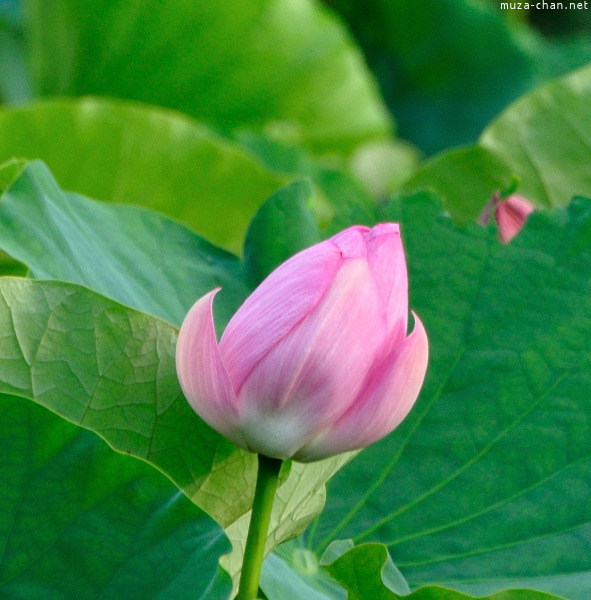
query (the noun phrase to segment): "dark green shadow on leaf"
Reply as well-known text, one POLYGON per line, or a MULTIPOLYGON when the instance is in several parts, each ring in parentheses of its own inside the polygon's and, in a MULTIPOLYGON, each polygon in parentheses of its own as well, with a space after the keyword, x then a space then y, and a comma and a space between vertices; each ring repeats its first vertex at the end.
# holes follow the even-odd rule
POLYGON ((164 476, 141 461, 115 453, 93 433, 73 425, 24 398, 0 395, 0 440, 3 450, 0 454, 0 536, 3 540, 0 567, 0 595, 7 600, 21 600, 25 598, 45 598, 49 600, 83 599, 225 600, 231 592, 231 580, 218 566, 219 556, 230 551, 230 544, 219 526, 181 494, 164 476))

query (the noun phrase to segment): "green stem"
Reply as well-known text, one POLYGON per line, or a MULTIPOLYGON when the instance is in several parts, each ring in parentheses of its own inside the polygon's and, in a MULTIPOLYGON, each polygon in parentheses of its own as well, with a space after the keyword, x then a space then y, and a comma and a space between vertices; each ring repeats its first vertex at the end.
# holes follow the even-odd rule
POLYGON ((236 600, 252 600, 257 598, 259 585, 259 581, 272 508, 278 481, 282 460, 258 455, 258 473, 256 487, 242 568, 239 590, 236 600))

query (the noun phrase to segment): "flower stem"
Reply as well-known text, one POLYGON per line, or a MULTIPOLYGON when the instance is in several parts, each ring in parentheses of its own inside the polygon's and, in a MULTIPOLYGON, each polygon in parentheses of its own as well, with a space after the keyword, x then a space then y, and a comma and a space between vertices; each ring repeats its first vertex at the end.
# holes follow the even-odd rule
POLYGON ((236 600, 252 600, 257 598, 260 576, 271 513, 279 476, 282 460, 267 457, 263 455, 258 455, 258 473, 254 500, 252 508, 251 519, 246 543, 238 594, 236 600))

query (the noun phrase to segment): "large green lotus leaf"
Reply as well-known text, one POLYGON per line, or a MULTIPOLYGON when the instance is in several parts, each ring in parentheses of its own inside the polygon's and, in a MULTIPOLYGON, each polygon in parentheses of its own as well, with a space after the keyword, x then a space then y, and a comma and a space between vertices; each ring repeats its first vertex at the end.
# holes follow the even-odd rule
POLYGON ((483 595, 510 588, 530 587, 576 599, 585 600, 591 588, 591 506, 587 494, 591 487, 590 380, 591 298, 591 201, 578 199, 567 209, 533 214, 521 234, 506 247, 498 242, 494 228, 454 227, 431 196, 421 195, 391 203, 382 218, 401 222, 409 269, 411 306, 425 323, 430 342, 430 366, 422 394, 409 416, 393 434, 362 452, 330 481, 327 507, 309 533, 309 545, 320 552, 335 538, 383 542, 412 587, 435 583, 470 593, 483 595))
POLYGON ((1 333, 0 391, 31 399, 74 423, 97 433, 118 451, 144 459, 164 472, 196 503, 223 525, 231 523, 249 508, 249 490, 255 476, 252 457, 238 450, 201 421, 183 398, 176 376, 174 355, 177 333, 171 325, 154 317, 125 307, 84 288, 70 284, 7 277, 1 279, 0 329, 1 333))
POLYGON ((0 111, 0 162, 13 158, 41 159, 47 163, 62 187, 99 200, 138 205, 158 210, 180 220, 215 243, 236 252, 240 251, 247 225, 258 207, 285 179, 272 174, 238 146, 220 138, 192 119, 174 112, 133 103, 93 98, 78 100, 56 100, 0 111))
POLYGON ((84 285, 123 304, 163 318, 178 326, 195 300, 218 286, 222 287, 216 314, 224 325, 248 294, 238 257, 214 246, 189 230, 166 217, 138 207, 106 204, 63 192, 43 163, 36 161, 20 167, 21 171, 0 197, 0 248, 28 267, 35 278, 69 281, 84 285))
MULTIPOLYGON (((193 500, 226 526, 237 551, 227 559, 228 570, 236 577, 239 571, 241 546, 245 536, 254 475, 253 457, 235 448, 199 420, 181 395, 175 375, 173 358, 177 332, 162 322, 114 304, 115 315, 106 320, 106 331, 102 334, 96 318, 82 310, 89 350, 82 351, 65 331, 63 340, 46 351, 59 364, 89 360, 74 371, 73 381, 63 381, 62 369, 55 372, 56 384, 70 390, 70 403, 52 395, 39 398, 31 389, 32 398, 77 423, 96 431, 116 448, 144 458, 168 474, 193 500), (115 350, 125 348, 137 328, 148 337, 138 345, 140 372, 135 376, 125 356, 119 357, 121 364, 112 365, 112 358, 101 358, 102 347, 92 342, 93 336, 116 339, 115 350), (112 376, 100 368, 104 360, 121 377, 113 383, 112 376), (102 375, 107 379, 101 392, 92 392, 102 375), (94 411, 89 408, 94 401, 103 407, 94 411), (164 339, 159 339, 154 330, 161 331, 164 339)), ((215 312, 221 329, 246 292, 243 270, 237 258, 213 247, 165 217, 127 206, 106 205, 61 192, 42 163, 29 164, 7 190, 0 207, 3 245, 23 259, 36 277, 63 278, 83 284, 144 311, 151 301, 175 324, 197 296, 220 284, 225 287, 216 300, 215 312), (162 244, 163 232, 168 232, 166 244, 162 244)), ((299 532, 321 509, 324 502, 324 483, 349 457, 343 456, 310 465, 294 464, 279 493, 268 549, 299 532)), ((310 187, 295 182, 271 197, 260 210, 248 237, 253 245, 271 222, 273 236, 278 239, 288 224, 301 233, 283 245, 279 254, 271 253, 274 262, 301 248, 301 241, 317 234, 316 226, 305 209, 304 198, 310 187), (312 231, 306 234, 305 223, 312 231)), ((63 312, 59 319, 68 320, 67 311, 84 306, 82 298, 60 308, 63 312)), ((92 311, 100 314, 106 298, 92 311)), ((258 277, 255 266, 248 269, 258 277)), ((42 303, 41 311, 50 309, 42 303)))
POLYGON ((476 218, 495 191, 507 189, 515 177, 519 182, 518 191, 540 207, 552 207, 568 204, 575 195, 591 196, 591 67, 587 66, 564 78, 552 82, 528 94, 513 104, 484 131, 477 145, 467 149, 448 151, 426 163, 403 187, 406 192, 426 188, 439 195, 454 218, 461 222, 476 218))
MULTIPOLYGON (((182 396, 176 376, 174 357, 176 330, 165 322, 125 307, 83 288, 71 284, 0 277, 0 391, 33 400, 71 421, 100 435, 116 450, 145 460, 165 473, 186 495, 223 525, 235 551, 223 562, 233 577, 238 576, 254 488, 256 456, 239 450, 202 422, 182 396)), ((325 498, 324 484, 349 457, 344 455, 308 465, 287 463, 288 474, 279 488, 269 534, 268 551, 288 538, 301 533, 322 508, 325 498)))
POLYGON ((195 300, 217 287, 223 288, 216 300, 216 321, 220 332, 247 295, 270 271, 295 253, 320 240, 320 234, 312 213, 308 207, 312 200, 312 186, 304 180, 292 182, 271 195, 255 214, 246 235, 243 263, 233 255, 214 246, 169 218, 138 207, 105 204, 62 191, 42 162, 13 161, 0 170, 0 179, 10 180, 0 198, 0 248, 26 265, 36 279, 56 279, 78 283, 129 306, 161 317, 178 326, 195 300))
POLYGON ((7 600, 45 598, 49 600, 84 599, 225 600, 231 592, 231 580, 218 566, 218 557, 231 549, 219 526, 181 494, 164 476, 141 461, 115 453, 94 434, 71 424, 26 399, 0 394, 0 438, 3 450, 0 454, 0 536, 2 540, 2 555, 0 561, 0 596, 7 600))
POLYGON ((173 0, 164 4, 156 1, 107 0, 97 4, 88 0, 28 0, 30 55, 34 81, 40 94, 101 95, 138 100, 177 109, 228 132, 243 128, 256 129, 275 137, 301 143, 317 151, 347 152, 361 141, 389 134, 392 125, 361 55, 340 23, 324 9, 310 0, 233 0, 222 2, 203 0, 173 0))

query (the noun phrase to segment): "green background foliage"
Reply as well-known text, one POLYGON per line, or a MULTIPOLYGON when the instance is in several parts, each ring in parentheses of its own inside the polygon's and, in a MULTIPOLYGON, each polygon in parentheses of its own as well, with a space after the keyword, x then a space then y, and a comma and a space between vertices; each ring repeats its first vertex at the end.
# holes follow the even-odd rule
POLYGON ((564 78, 552 82, 525 96, 513 104, 485 129, 477 145, 468 148, 446 152, 426 163, 403 185, 406 191, 426 188, 445 198, 446 206, 457 220, 464 221, 475 218, 486 202, 495 191, 509 188, 513 179, 517 179, 519 192, 541 207, 553 207, 566 204, 577 194, 591 196, 591 110, 589 106, 591 91, 591 67, 585 67, 564 78))
POLYGON ((254 457, 233 446, 199 419, 182 396, 175 374, 174 352, 178 328, 193 301, 219 285, 214 310, 218 335, 252 288, 285 258, 349 225, 400 221, 409 269, 411 304, 427 327, 432 355, 426 382, 415 408, 398 430, 364 451, 307 465, 285 463, 269 532, 261 588, 267 600, 418 599, 585 600, 591 592, 589 397, 591 194, 591 52, 588 13, 554 12, 551 28, 541 12, 501 11, 493 0, 401 1, 233 0, 229 3, 60 0, 6 0, 0 6, 0 139, 0 219, 0 432, 5 450, 0 456, 0 596, 10 598, 231 598, 236 590, 254 485, 254 457), (494 193, 515 187, 539 208, 509 246, 499 243, 494 223, 483 229, 473 222, 494 193))
POLYGON ((505 106, 549 78, 559 76, 591 60, 591 44, 584 26, 589 20, 589 10, 500 10, 501 3, 496 0, 423 0, 419 3, 408 0, 369 0, 363 3, 352 0, 328 0, 329 4, 345 17, 363 48, 369 64, 378 78, 385 100, 396 116, 400 135, 416 144, 429 155, 455 145, 474 143, 486 123, 493 119, 505 106), (574 30, 568 38, 559 30, 555 36, 541 36, 538 28, 525 26, 527 19, 533 21, 544 15, 557 30, 564 24, 566 31, 574 30))
POLYGON ((44 160, 64 189, 109 202, 132 204, 151 208, 180 220, 217 244, 238 252, 251 217, 263 200, 282 183, 282 179, 267 171, 242 149, 216 135, 190 118, 174 112, 127 102, 88 98, 80 100, 58 100, 42 102, 25 108, 16 108, 0 113, 0 162, 13 157, 44 160))
POLYGON ((279 140, 294 141, 319 152, 346 151, 367 137, 386 136, 390 127, 389 116, 364 66, 360 53, 334 18, 310 0, 232 0, 221 4, 200 0, 174 0, 165 4, 153 1, 148 4, 116 0, 90 5, 87 0, 28 0, 27 5, 30 21, 30 63, 35 90, 42 95, 103 95, 136 100, 176 109, 199 119, 228 134, 244 128, 267 132, 279 140))

